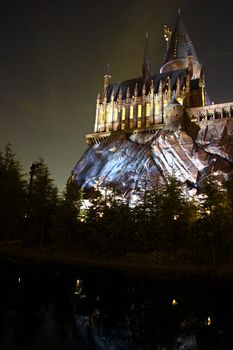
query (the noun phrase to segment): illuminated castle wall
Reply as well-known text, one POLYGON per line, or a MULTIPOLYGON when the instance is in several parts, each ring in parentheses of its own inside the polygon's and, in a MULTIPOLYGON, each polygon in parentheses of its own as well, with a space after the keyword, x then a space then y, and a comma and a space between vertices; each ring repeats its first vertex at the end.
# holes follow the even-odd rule
POLYGON ((206 105, 206 98, 204 77, 193 46, 186 29, 179 14, 175 28, 173 32, 166 24, 164 27, 164 36, 167 43, 167 52, 159 74, 152 75, 149 54, 148 33, 146 37, 144 59, 142 70, 142 77, 118 83, 111 84, 111 76, 108 71, 104 77, 104 91, 102 96, 99 94, 97 98, 95 123, 94 132, 99 133, 114 131, 138 129, 163 124, 166 107, 174 98, 182 105, 186 108, 200 107, 206 105))

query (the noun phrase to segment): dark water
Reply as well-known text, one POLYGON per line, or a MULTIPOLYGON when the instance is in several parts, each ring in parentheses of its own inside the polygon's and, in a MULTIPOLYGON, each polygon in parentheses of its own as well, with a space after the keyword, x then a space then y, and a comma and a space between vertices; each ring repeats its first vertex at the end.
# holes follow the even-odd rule
POLYGON ((27 349, 33 350, 42 349, 102 349, 114 350, 133 349, 154 349, 158 350, 177 349, 233 349, 233 281, 229 279, 200 277, 157 277, 151 278, 140 276, 133 276, 125 273, 99 269, 88 269, 57 265, 36 265, 29 262, 18 265, 10 262, 0 262, 0 350, 27 349))

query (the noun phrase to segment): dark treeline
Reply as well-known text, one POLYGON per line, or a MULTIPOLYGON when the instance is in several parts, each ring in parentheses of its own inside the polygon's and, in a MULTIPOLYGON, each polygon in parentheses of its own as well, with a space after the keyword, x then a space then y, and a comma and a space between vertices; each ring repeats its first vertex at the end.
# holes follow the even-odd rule
POLYGON ((209 177, 204 190, 198 200, 185 196, 182 186, 174 177, 168 177, 166 184, 157 184, 153 190, 139 192, 137 205, 133 207, 122 201, 113 187, 100 192, 99 189, 85 195, 73 182, 68 182, 63 193, 59 195, 44 160, 40 159, 32 166, 30 176, 25 176, 21 166, 12 150, 10 145, 6 145, 0 153, 0 241, 19 240, 23 247, 45 249, 73 253, 81 251, 92 253, 96 257, 122 256, 132 254, 154 254, 156 259, 160 257, 171 262, 175 259, 184 263, 205 264, 212 265, 233 263, 233 174, 221 185, 214 179, 209 177))

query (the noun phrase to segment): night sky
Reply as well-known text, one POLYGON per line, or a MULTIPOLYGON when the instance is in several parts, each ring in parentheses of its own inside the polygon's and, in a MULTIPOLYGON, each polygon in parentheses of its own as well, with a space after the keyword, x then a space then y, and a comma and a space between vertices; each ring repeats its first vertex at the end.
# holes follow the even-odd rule
POLYGON ((188 0, 184 1, 170 0, 119 0, 115 1, 107 0, 92 1, 68 0, 0 0, 0 147, 9 141, 27 173, 32 162, 42 157, 46 160, 56 184, 62 189, 73 168, 87 147, 84 142, 84 135, 93 131, 95 112, 96 95, 103 90, 103 78, 106 64, 110 64, 113 83, 140 76, 143 56, 145 31, 149 31, 150 49, 153 73, 159 72, 165 52, 165 43, 163 39, 163 26, 165 22, 172 24, 176 21, 178 8, 181 8, 182 17, 205 72, 208 92, 211 99, 216 103, 232 101, 233 53, 233 0, 188 0))

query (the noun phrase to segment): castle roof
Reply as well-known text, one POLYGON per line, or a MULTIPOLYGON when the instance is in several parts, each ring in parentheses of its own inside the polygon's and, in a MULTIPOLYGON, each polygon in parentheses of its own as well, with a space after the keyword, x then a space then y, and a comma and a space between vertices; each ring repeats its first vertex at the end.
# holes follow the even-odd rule
POLYGON ((179 13, 178 17, 177 22, 173 31, 171 37, 166 54, 164 60, 163 65, 164 65, 169 62, 179 59, 187 59, 188 56, 192 56, 194 60, 198 62, 198 58, 195 51, 192 41, 190 39, 189 35, 179 13))
MULTIPOLYGON (((152 75, 150 79, 148 79, 145 83, 146 94, 148 94, 151 86, 151 82, 153 81, 153 85, 154 93, 158 93, 160 81, 162 81, 162 85, 163 91, 166 89, 166 85, 169 77, 171 82, 171 89, 176 91, 176 85, 178 77, 180 80, 180 86, 182 87, 186 80, 187 73, 187 69, 180 70, 176 70, 169 72, 161 73, 152 75)), ((137 96, 142 96, 142 92, 144 83, 143 77, 132 79, 121 82, 110 84, 107 90, 107 101, 110 101, 113 93, 115 102, 118 97, 120 90, 122 95, 122 100, 126 100, 127 90, 129 91, 131 98, 134 94, 134 90, 137 85, 137 96)), ((194 79, 190 81, 190 90, 194 90, 198 88, 198 83, 199 79, 194 79)))

